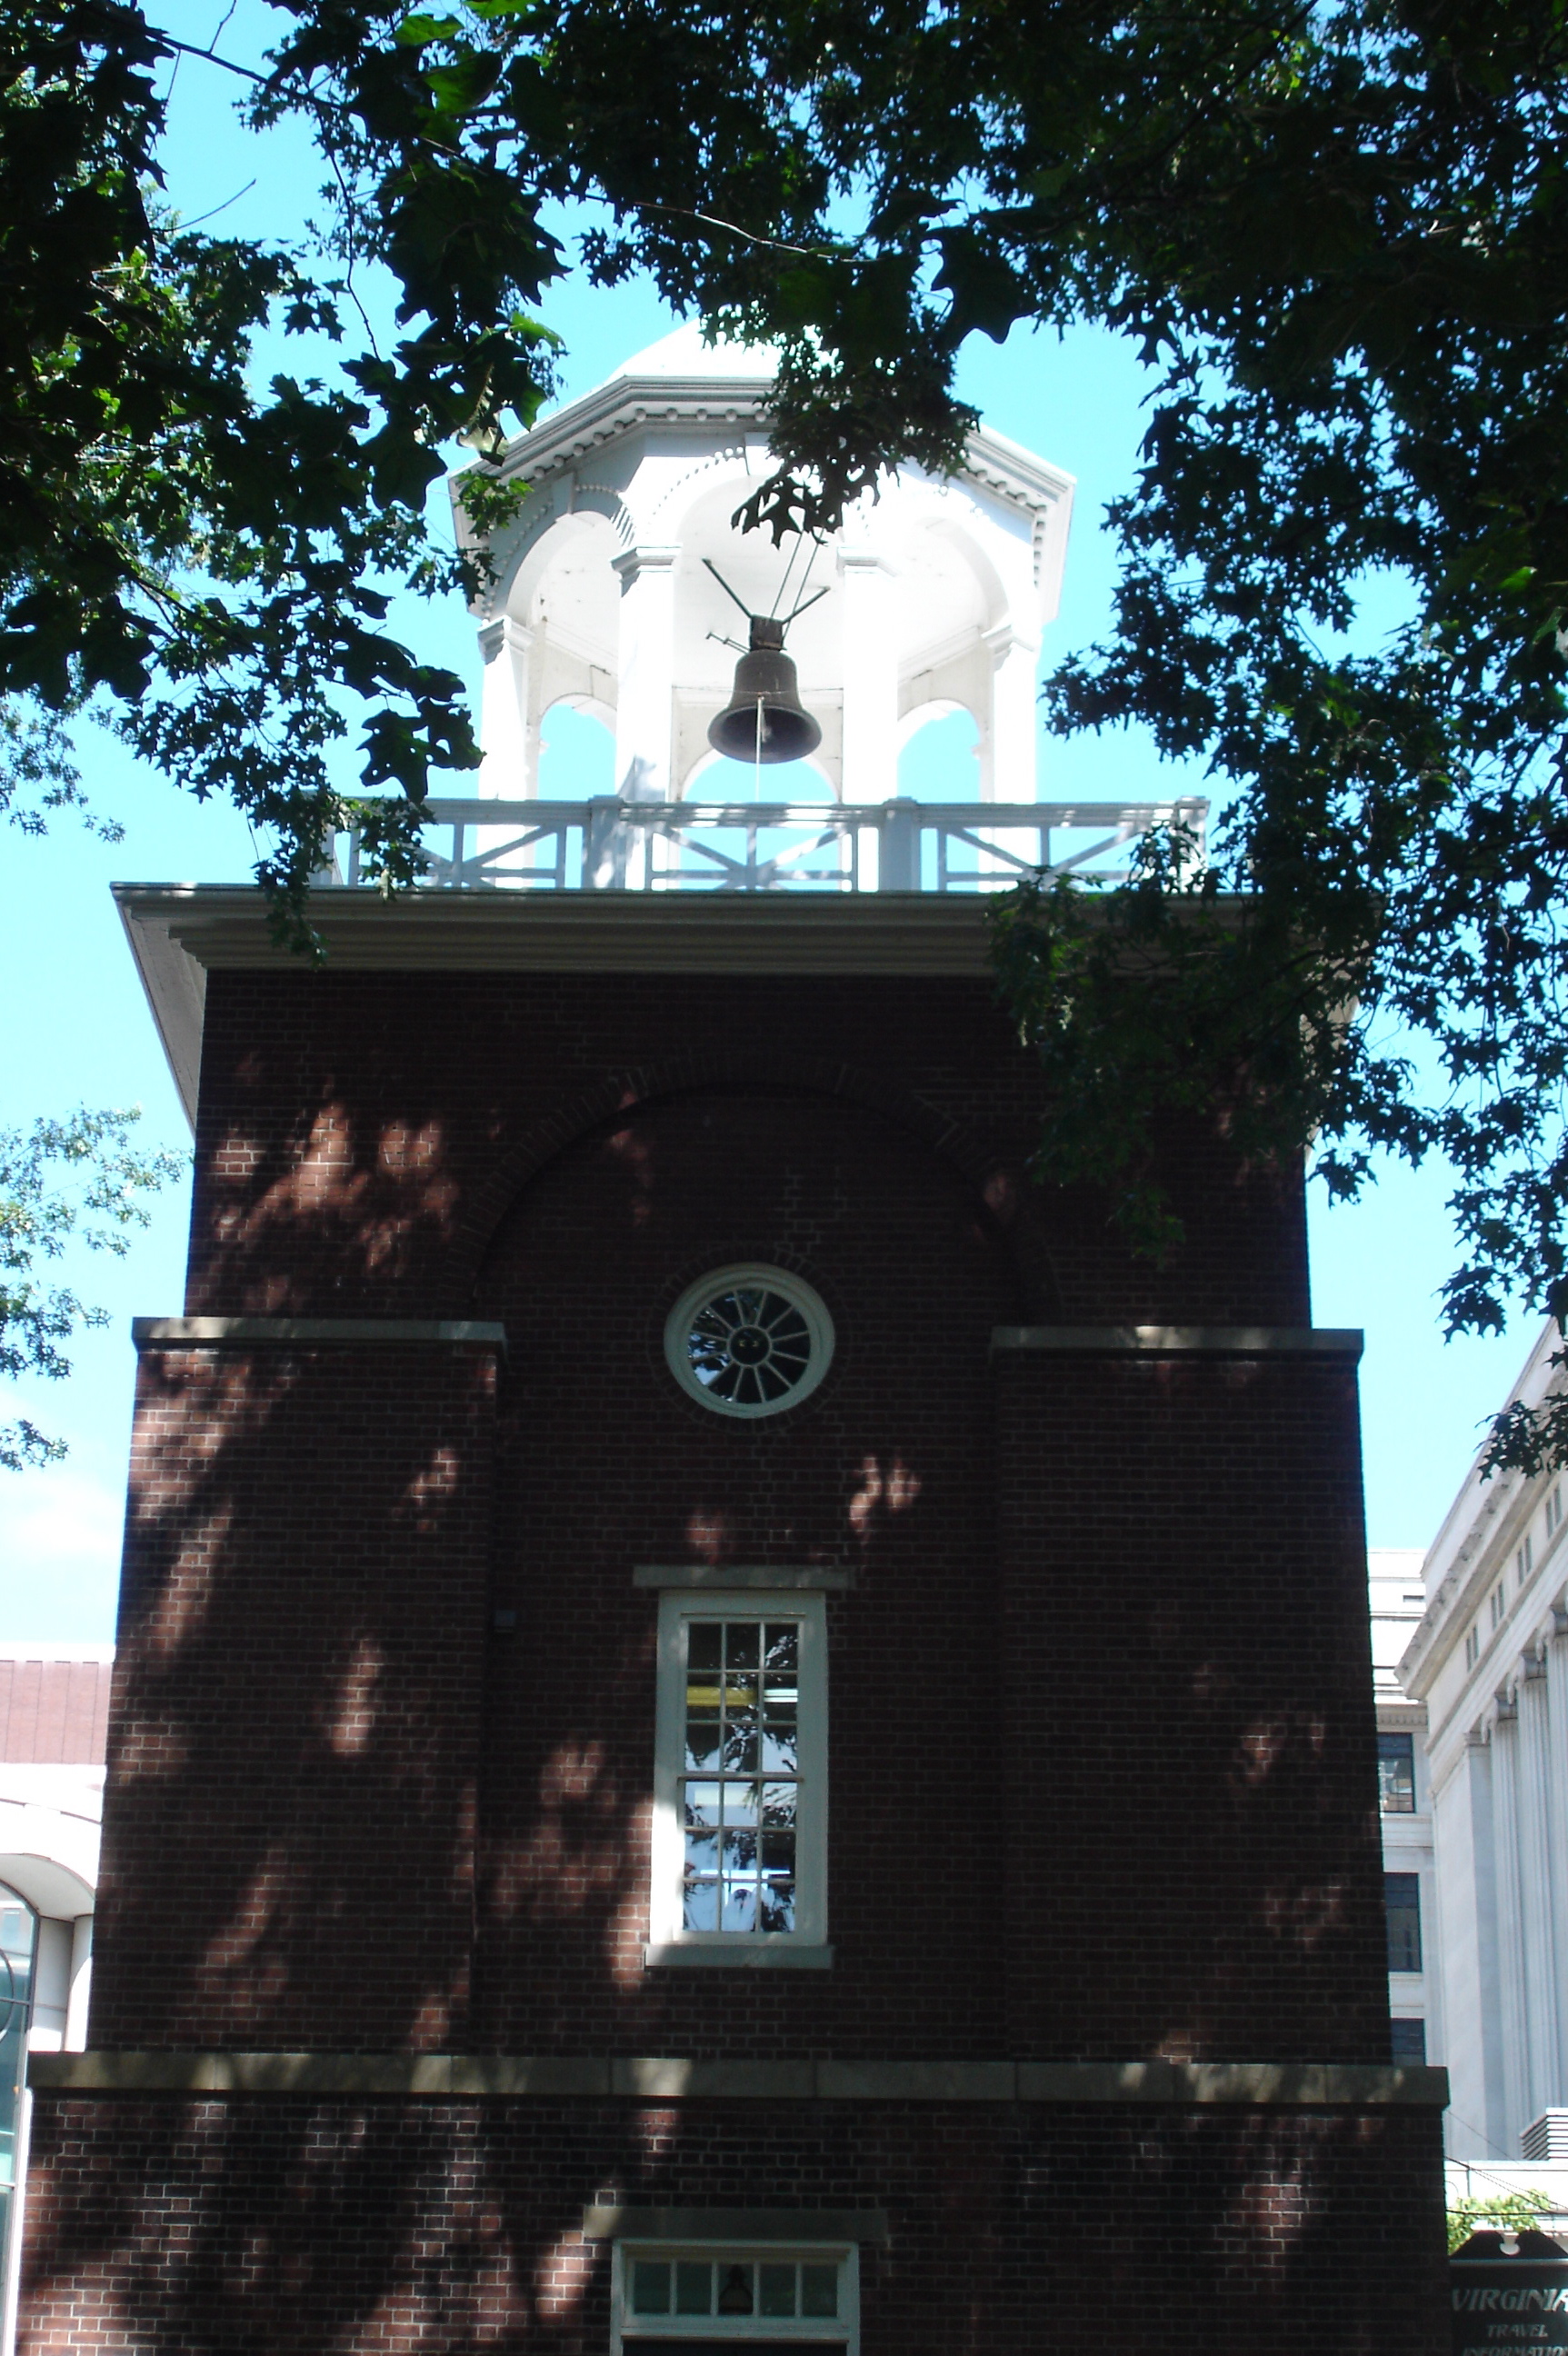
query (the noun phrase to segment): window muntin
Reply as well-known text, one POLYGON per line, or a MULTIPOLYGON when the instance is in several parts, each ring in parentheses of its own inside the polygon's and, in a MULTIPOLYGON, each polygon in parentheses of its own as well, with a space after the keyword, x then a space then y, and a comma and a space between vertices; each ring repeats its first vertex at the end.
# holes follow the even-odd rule
POLYGON ((667 1319, 664 1342, 667 1363, 682 1390, 719 1415, 753 1420, 780 1412, 803 1401, 821 1384, 832 1359, 835 1337, 829 1312, 813 1289, 789 1272, 766 1265, 745 1263, 714 1270, 685 1289, 667 1319))
POLYGON ((661 1598, 650 1936, 653 1943, 734 1947, 820 1944, 825 1937, 825 1623, 821 1595, 693 1594, 675 1591, 661 1598))
POLYGON ((1384 1814, 1412 1814, 1415 1812, 1414 1752, 1413 1737, 1410 1732, 1379 1731, 1378 1749, 1380 1810, 1384 1814))
POLYGON ((728 2346, 743 2349, 746 2356, 768 2356, 768 2350, 811 2347, 823 2356, 833 2349, 853 2356, 858 2324, 858 2251, 852 2245, 622 2244, 617 2245, 612 2289, 616 2344, 647 2345, 650 2356, 679 2356, 682 2350, 698 2348, 703 2356, 720 2356, 728 2346))
POLYGON ((1383 1875, 1388 1946, 1388 1969, 1391 1972, 1418 1973, 1423 1969, 1419 1874, 1389 1872, 1383 1875))

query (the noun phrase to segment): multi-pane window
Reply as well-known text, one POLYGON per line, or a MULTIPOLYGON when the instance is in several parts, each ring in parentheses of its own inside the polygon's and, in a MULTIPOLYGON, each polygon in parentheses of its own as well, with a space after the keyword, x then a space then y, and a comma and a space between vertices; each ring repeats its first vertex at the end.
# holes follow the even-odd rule
POLYGON ((1517 1583, 1521 1587, 1526 1583, 1533 1569, 1533 1548, 1532 1537, 1527 1534, 1516 1553, 1517 1583))
POLYGON ((1475 1623, 1466 1633, 1464 1650, 1466 1669, 1469 1671, 1478 1665, 1480 1650, 1480 1633, 1478 1623, 1475 1623))
POLYGON ((1410 1732, 1379 1731, 1378 1745, 1380 1810, 1384 1814, 1404 1814, 1415 1811, 1413 1738, 1410 1732))
MULTIPOLYGON (((682 1960, 682 1950, 818 1950, 825 1938, 825 1633, 821 1593, 763 1595, 673 1592, 661 1600, 650 1961, 682 1960)), ((828 1962, 826 1949, 805 1961, 828 1962)))
POLYGON ((1506 1611, 1506 1590, 1504 1583, 1500 1580, 1490 1597, 1489 1609, 1491 1628, 1495 1630, 1504 1618, 1506 1611))
POLYGON ((1548 1537, 1552 1537, 1561 1526, 1563 1518, 1563 1503, 1561 1483, 1556 1483, 1547 1498, 1545 1511, 1545 1527, 1548 1537))
POLYGON ((682 1928, 689 1932, 737 1933, 793 1932, 796 1927, 796 1857, 799 1774, 800 1621, 693 1618, 687 1622, 685 1722, 680 1805, 684 1839, 682 1928))
POLYGON ((1421 1972, 1422 1955, 1419 1874, 1389 1872, 1384 1875, 1385 1905, 1388 1943, 1388 1967, 1391 1972, 1421 1972))
POLYGON ((1411 2017, 1393 2017, 1391 2021, 1391 2050, 1392 2061, 1397 2063, 1424 2064, 1426 2058, 1425 2019, 1411 2017))
POLYGON ((770 2349, 792 2349, 804 2344, 822 2355, 852 2351, 856 2334, 856 2270, 853 2250, 621 2244, 618 2251, 615 2304, 619 2343, 648 2345, 649 2356, 722 2355, 731 2347, 747 2356, 767 2356, 770 2349))

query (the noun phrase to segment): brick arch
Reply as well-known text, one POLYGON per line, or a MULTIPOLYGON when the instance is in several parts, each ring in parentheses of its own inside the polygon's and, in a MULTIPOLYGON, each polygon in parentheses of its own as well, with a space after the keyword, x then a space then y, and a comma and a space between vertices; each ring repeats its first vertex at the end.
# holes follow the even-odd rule
POLYGON ((980 1194, 984 1209, 999 1229, 1008 1223, 988 1197, 989 1183, 1007 1171, 1008 1158, 971 1127, 911 1092, 885 1085, 837 1060, 739 1054, 708 1056, 690 1055, 616 1075, 562 1104, 526 1129, 497 1161, 456 1225, 452 1245, 456 1283, 467 1294, 477 1287, 493 1240, 521 1190, 541 1169, 618 1113, 630 1115, 660 1099, 711 1088, 746 1087, 822 1094, 877 1113, 926 1145, 980 1194))

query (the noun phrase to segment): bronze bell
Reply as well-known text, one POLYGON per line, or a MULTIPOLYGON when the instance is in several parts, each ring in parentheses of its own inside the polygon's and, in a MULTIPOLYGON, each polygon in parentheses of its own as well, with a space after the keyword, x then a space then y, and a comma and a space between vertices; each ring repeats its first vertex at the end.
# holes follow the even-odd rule
POLYGON ((707 739, 718 753, 739 762, 775 765, 800 758, 811 753, 822 741, 822 727, 800 701, 795 662, 783 652, 785 622, 754 616, 749 617, 750 648, 737 662, 731 701, 710 723, 707 739))

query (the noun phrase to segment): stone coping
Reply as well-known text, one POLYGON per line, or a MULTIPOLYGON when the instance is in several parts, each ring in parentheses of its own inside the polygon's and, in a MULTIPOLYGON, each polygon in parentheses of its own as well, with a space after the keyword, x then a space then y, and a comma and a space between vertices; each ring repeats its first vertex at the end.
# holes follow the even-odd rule
POLYGON ((1110 1327, 1031 1325, 993 1327, 991 1338, 992 1351, 1094 1355, 1282 1355, 1331 1356, 1359 1360, 1365 1344, 1360 1330, 1150 1325, 1110 1327))
POLYGON ((222 1349, 433 1345, 485 1350, 505 1350, 506 1330, 500 1323, 469 1320, 428 1320, 238 1315, 232 1316, 138 1317, 132 1320, 132 1339, 138 1351, 158 1349, 222 1349))
POLYGON ((581 2229, 584 2239, 677 2242, 847 2242, 881 2245, 890 2240, 887 2212, 880 2208, 854 2209, 671 2208, 596 2202, 584 2209, 581 2229))
POLYGON ((833 1592, 852 1591, 857 1583, 854 1569, 808 1565, 768 1566, 692 1563, 683 1565, 639 1565, 633 1568, 632 1580, 636 1588, 651 1590, 815 1590, 833 1592))
POLYGON ((28 2055, 28 2083, 36 2093, 61 2095, 333 2095, 437 2099, 554 2097, 765 2101, 938 2102, 1343 2107, 1446 2105, 1448 2076, 1442 2067, 1344 2063, 826 2060, 699 2060, 672 2057, 603 2057, 104 2049, 28 2055))

